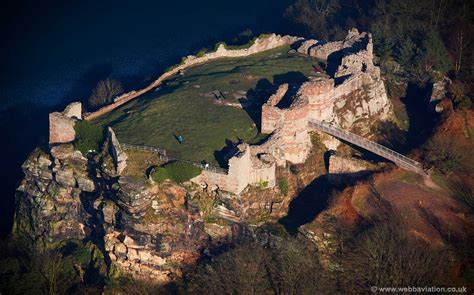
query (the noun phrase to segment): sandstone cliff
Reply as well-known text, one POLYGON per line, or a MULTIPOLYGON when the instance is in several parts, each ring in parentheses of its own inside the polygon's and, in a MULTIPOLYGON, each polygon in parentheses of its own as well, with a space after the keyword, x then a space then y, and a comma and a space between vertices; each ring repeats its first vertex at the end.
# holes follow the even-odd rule
MULTIPOLYGON (((149 179, 147 162, 127 156, 111 129, 101 151, 90 153, 85 157, 69 142, 74 140, 73 126, 76 119, 80 119, 80 111, 72 118, 68 112, 62 113, 60 119, 67 117, 67 136, 60 140, 53 140, 48 150, 36 149, 23 165, 24 177, 18 189, 14 233, 27 238, 35 247, 54 248, 61 242, 69 240, 93 241, 102 252, 108 267, 108 275, 128 274, 136 278, 162 283, 167 283, 182 275, 183 268, 195 262, 201 253, 238 237, 243 225, 257 227, 269 221, 276 221, 288 214, 290 202, 317 178, 325 179, 324 146, 335 147, 340 143, 324 135, 315 136, 308 127, 308 120, 314 118, 331 122, 347 128, 359 127, 363 136, 368 133, 370 125, 391 116, 391 109, 378 68, 373 65, 370 35, 351 31, 344 42, 336 44, 335 49, 328 45, 319 48, 318 42, 306 41, 298 51, 307 54, 322 54, 317 48, 323 51, 326 58, 335 50, 344 50, 362 42, 362 50, 343 55, 336 72, 329 78, 320 79, 313 77, 300 88, 291 105, 286 109, 280 109, 275 106, 288 90, 288 85, 283 85, 263 108, 262 125, 266 133, 274 132, 266 143, 256 146, 242 144, 238 155, 230 160, 230 172, 221 182, 210 183, 217 177, 225 177, 207 171, 190 182, 179 185, 169 180, 159 184, 149 179), (226 183, 236 191, 226 191, 222 183, 226 183)), ((296 38, 273 35, 238 53, 243 56, 282 44, 294 42, 296 38)), ((341 158, 333 158, 330 173, 337 174, 364 170, 364 165, 358 163, 344 169, 336 167, 341 158)), ((210 53, 203 58, 208 60, 215 55, 234 56, 221 46, 216 53, 210 53)), ((61 133, 61 121, 53 120, 51 133, 61 133)), ((189 65, 199 58, 188 58, 189 65)))

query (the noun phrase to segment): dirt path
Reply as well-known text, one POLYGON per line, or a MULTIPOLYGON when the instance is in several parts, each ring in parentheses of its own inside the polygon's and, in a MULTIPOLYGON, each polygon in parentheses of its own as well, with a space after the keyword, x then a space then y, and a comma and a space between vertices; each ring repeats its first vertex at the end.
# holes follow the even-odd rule
POLYGON ((434 182, 429 175, 423 177, 423 183, 424 185, 437 191, 442 191, 443 189, 434 182))

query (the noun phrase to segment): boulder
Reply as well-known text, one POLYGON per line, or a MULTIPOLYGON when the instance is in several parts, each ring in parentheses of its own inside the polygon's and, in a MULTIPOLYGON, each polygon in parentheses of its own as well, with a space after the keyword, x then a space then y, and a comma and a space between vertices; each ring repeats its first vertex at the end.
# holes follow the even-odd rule
POLYGON ((108 126, 108 132, 110 144, 111 153, 115 162, 116 168, 118 174, 121 174, 126 167, 127 155, 123 150, 112 128, 108 126))
POLYGON ((56 145, 51 148, 51 155, 55 158, 61 160, 72 157, 74 152, 74 146, 71 144, 58 144, 60 145, 56 145))
POLYGON ((82 106, 80 102, 73 102, 67 106, 63 112, 54 112, 49 114, 49 143, 51 144, 72 142, 75 138, 75 134, 74 125, 76 120, 80 120, 82 117, 82 106))
POLYGON ((55 179, 57 182, 63 186, 68 187, 75 187, 76 185, 76 179, 75 179, 73 170, 69 169, 65 168, 67 169, 62 169, 56 172, 55 179))
POLYGON ((76 176, 76 179, 79 190, 80 188, 82 191, 89 192, 93 192, 95 189, 95 185, 93 181, 87 177, 76 176))
POLYGON ((54 112, 49 114, 49 143, 51 144, 62 143, 66 143, 74 141, 75 137, 75 131, 74 127, 75 123, 75 119, 70 118, 65 116, 58 112, 54 112))
POLYGON ((82 104, 79 102, 73 102, 66 107, 62 114, 67 117, 72 118, 74 118, 80 120, 82 119, 82 104))

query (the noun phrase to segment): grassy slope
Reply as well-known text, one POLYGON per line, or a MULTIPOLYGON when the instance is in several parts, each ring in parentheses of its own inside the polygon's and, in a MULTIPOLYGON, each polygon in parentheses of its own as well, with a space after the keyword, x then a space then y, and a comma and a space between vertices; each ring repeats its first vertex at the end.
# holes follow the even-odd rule
MULTIPOLYGON (((257 84, 264 85, 270 83, 263 83, 262 79, 267 79, 272 83, 280 84, 295 78, 294 75, 284 75, 290 72, 300 72, 306 75, 311 71, 311 61, 306 58, 286 54, 290 47, 284 47, 245 58, 232 59, 224 58, 189 69, 183 77, 174 77, 167 85, 157 92, 151 92, 105 115, 93 122, 105 126, 109 125, 113 127, 120 141, 128 143, 149 145, 166 148, 174 156, 186 159, 198 161, 204 160, 215 163, 214 152, 223 149, 226 139, 234 140, 238 137, 248 142, 258 136, 258 131, 254 123, 246 111, 233 107, 214 104, 214 98, 207 94, 213 90, 228 91, 227 99, 232 102, 237 102, 232 94, 238 91, 246 92, 256 88, 257 84), (185 139, 184 144, 179 145, 173 135, 183 135, 185 139)), ((260 95, 259 99, 267 99, 268 95, 260 95)))

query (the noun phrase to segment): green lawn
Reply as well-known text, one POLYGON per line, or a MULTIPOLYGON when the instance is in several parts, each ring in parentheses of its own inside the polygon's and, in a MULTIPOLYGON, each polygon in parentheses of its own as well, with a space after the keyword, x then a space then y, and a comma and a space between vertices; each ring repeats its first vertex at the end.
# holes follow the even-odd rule
POLYGON ((289 46, 280 48, 244 58, 224 58, 188 69, 183 76, 174 77, 156 93, 152 91, 109 113, 92 122, 104 126, 112 126, 116 133, 119 141, 134 144, 142 144, 166 148, 174 157, 197 161, 205 160, 216 164, 215 153, 224 147, 226 139, 234 140, 240 138, 248 142, 262 138, 257 129, 259 106, 274 92, 273 86, 288 82, 297 81, 301 82, 310 72, 312 63, 309 58, 288 54, 289 46), (257 103, 253 110, 245 110, 230 106, 215 104, 215 98, 209 93, 217 89, 226 95, 226 102, 238 103, 237 94, 250 93, 257 103), (183 135, 185 140, 183 144, 179 144, 174 135, 183 135))

